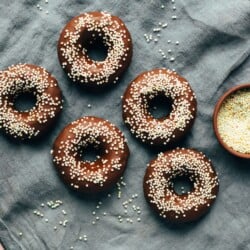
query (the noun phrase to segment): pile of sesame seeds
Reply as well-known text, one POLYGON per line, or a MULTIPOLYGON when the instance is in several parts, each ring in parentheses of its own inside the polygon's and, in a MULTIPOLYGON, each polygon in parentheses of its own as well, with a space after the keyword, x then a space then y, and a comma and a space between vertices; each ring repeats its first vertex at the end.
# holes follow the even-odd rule
POLYGON ((53 156, 53 161, 56 165, 61 175, 70 176, 70 186, 75 189, 85 189, 85 190, 93 188, 93 184, 103 188, 105 182, 110 181, 109 177, 115 171, 122 174, 127 160, 124 161, 128 156, 126 140, 120 131, 112 124, 105 120, 94 117, 84 117, 69 124, 62 132, 65 136, 62 141, 59 134, 59 139, 55 141, 53 150, 50 152, 53 156), (85 148, 89 145, 95 145, 104 149, 102 155, 103 156, 97 156, 97 160, 93 161, 83 161, 78 159, 79 152, 81 148, 85 148))
POLYGON ((90 83, 100 85, 111 82, 116 83, 119 78, 119 71, 127 65, 130 60, 131 51, 132 47, 131 42, 131 38, 123 22, 116 18, 105 12, 96 13, 96 12, 83 14, 73 19, 65 28, 61 35, 58 46, 58 51, 62 67, 67 72, 69 77, 75 82, 76 81, 82 83, 90 83), (106 59, 103 61, 93 61, 88 56, 87 49, 78 41, 82 39, 82 32, 87 32, 92 35, 93 39, 98 36, 103 38, 103 42, 108 51, 106 59), (74 28, 70 27, 74 21, 74 28))
POLYGON ((147 195, 149 202, 155 205, 163 218, 168 218, 169 212, 174 213, 176 219, 186 217, 186 213, 191 211, 199 213, 199 207, 204 205, 209 207, 216 198, 216 193, 215 191, 218 187, 218 179, 209 160, 205 156, 205 155, 196 151, 188 149, 181 149, 177 148, 177 149, 164 153, 160 153, 157 158, 157 159, 151 162, 148 167, 150 173, 145 180, 145 184, 148 188, 149 192, 147 195), (190 179, 193 183, 194 188, 193 191, 188 192, 186 197, 176 194, 173 188, 173 178, 189 173, 190 179))
POLYGON ((164 69, 154 70, 143 73, 133 81, 126 91, 123 102, 123 106, 124 122, 129 125, 131 131, 136 137, 141 139, 144 143, 149 141, 153 146, 155 140, 159 139, 164 140, 163 144, 165 145, 175 138, 176 131, 180 131, 184 133, 187 126, 194 118, 196 109, 192 103, 195 102, 196 97, 189 85, 188 82, 184 81, 177 77, 177 73, 164 69), (162 121, 158 119, 154 119, 149 112, 149 103, 147 99, 152 99, 161 93, 162 93, 167 97, 172 99, 172 110, 168 117, 162 121))
POLYGON ((3 128, 7 133, 15 138, 30 139, 37 136, 42 132, 40 128, 46 128, 49 121, 57 116, 62 107, 62 102, 60 92, 56 80, 44 69, 37 66, 25 64, 18 64, 10 67, 6 70, 0 72, 0 128, 3 128), (17 96, 23 93, 27 93, 29 92, 34 93, 37 100, 36 105, 28 111, 20 112, 14 108, 14 103, 17 96))
POLYGON ((225 99, 221 106, 217 117, 218 131, 224 143, 226 144, 234 150, 238 151, 237 152, 250 154, 250 89, 244 90, 239 90, 235 93, 232 94, 225 99))

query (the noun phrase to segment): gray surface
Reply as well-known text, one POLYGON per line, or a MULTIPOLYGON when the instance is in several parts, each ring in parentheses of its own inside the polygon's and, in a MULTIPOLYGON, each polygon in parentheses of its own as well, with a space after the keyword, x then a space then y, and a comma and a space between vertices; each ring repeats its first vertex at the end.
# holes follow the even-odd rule
POLYGON ((69 249, 71 245, 76 249, 231 249, 250 249, 250 201, 249 197, 250 175, 249 161, 237 159, 226 152, 219 146, 212 129, 211 117, 214 105, 220 95, 229 88, 239 83, 249 82, 250 74, 250 0, 188 0, 175 0, 177 9, 174 14, 171 1, 149 0, 110 1, 86 0, 51 1, 46 5, 44 1, 32 0, 20 0, 16 1, 0 0, 0 68, 3 69, 12 64, 23 62, 34 63, 45 67, 57 78, 65 96, 65 103, 62 117, 51 133, 39 143, 14 143, 0 133, 0 153, 1 157, 0 170, 0 237, 7 249, 69 249), (198 97, 198 116, 191 132, 181 145, 195 148, 202 151, 211 158, 220 177, 220 191, 216 204, 208 215, 199 222, 177 228, 161 222, 151 212, 144 200, 142 190, 142 180, 146 165, 156 154, 139 143, 132 137, 122 122, 120 98, 129 82, 141 71, 163 66, 175 69, 189 80, 198 97), (49 151, 53 141, 61 129, 69 122, 84 115, 95 115, 108 119, 116 124, 127 135, 131 154, 125 177, 127 185, 122 194, 122 200, 117 200, 115 191, 110 199, 103 199, 101 210, 110 213, 105 217, 101 216, 100 222, 96 226, 91 225, 91 213, 97 202, 81 198, 69 192, 58 178, 52 166, 49 151), (73 85, 65 76, 58 62, 56 52, 56 43, 61 29, 70 18, 82 12, 93 10, 106 10, 121 17, 127 25, 133 38, 134 52, 132 64, 119 84, 109 91, 100 95, 89 94, 73 85), (64 201, 63 207, 68 213, 69 224, 66 228, 59 227, 55 233, 52 228, 61 219, 61 208, 56 210, 42 209, 50 222, 46 223, 31 213, 42 203, 52 199, 60 199, 64 201), (121 203, 134 193, 138 193, 139 197, 135 203, 142 207, 141 223, 118 223, 117 216, 123 211, 121 203), (159 21, 169 23, 169 27, 162 32, 158 43, 146 43, 143 34, 150 33, 159 21), (173 63, 161 58, 158 49, 166 51, 172 48, 177 60, 173 63), (80 233, 88 235, 88 243, 76 241, 80 233), (180 41, 180 45, 167 44, 168 39, 180 41), (35 7, 39 4, 45 8, 41 12, 35 7), (171 16, 176 14, 179 18, 175 21, 171 21, 171 16), (20 231, 24 233, 22 238, 16 236, 20 231), (165 3, 165 9, 160 8, 161 3, 165 3), (91 109, 87 108, 88 102, 92 105, 91 109), (45 15, 45 10, 49 10, 49 14, 45 15))

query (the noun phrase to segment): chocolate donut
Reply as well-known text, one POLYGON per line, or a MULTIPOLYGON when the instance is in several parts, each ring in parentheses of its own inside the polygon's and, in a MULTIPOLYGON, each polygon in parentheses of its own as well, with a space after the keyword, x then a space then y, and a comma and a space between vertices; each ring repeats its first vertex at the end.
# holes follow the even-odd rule
POLYGON ((95 117, 84 117, 71 123, 64 128, 55 141, 52 152, 53 160, 55 166, 59 174, 65 183, 74 190, 85 193, 95 193, 108 190, 117 182, 122 175, 125 169, 129 155, 129 149, 122 133, 116 126, 105 120, 95 117), (88 146, 96 147, 100 152, 100 154, 95 161, 89 161, 82 159, 82 155, 88 146))
POLYGON ((157 146, 170 145, 174 143, 184 136, 191 128, 196 115, 196 99, 195 95, 187 81, 176 73, 166 69, 156 69, 142 73, 133 80, 128 87, 123 97, 123 118, 130 130, 138 139, 147 144, 157 146), (162 118, 157 119, 153 117, 149 111, 149 101, 158 96, 166 96, 171 104, 171 110, 170 114, 162 118))
POLYGON ((14 65, 3 71, 0 71, 0 127, 5 130, 6 133, 12 137, 22 139, 31 139, 44 134, 54 123, 62 108, 62 95, 56 79, 49 73, 45 69, 35 65, 27 64, 17 64, 19 65, 14 65), (15 107, 15 101, 18 96, 24 93, 32 93, 36 99, 36 103, 34 107, 26 111, 18 111, 15 107))
POLYGON ((68 22, 61 33, 58 45, 58 55, 61 66, 73 82, 78 82, 86 86, 91 87, 103 86, 112 83, 116 83, 131 61, 132 53, 132 43, 130 34, 122 20, 105 12, 90 12, 79 15, 68 22), (101 61, 92 60, 88 55, 88 47, 89 47, 98 40, 102 42, 107 49, 107 55, 105 60, 101 61))
POLYGON ((168 221, 176 223, 188 222, 196 220, 206 213, 215 200, 219 189, 219 187, 217 175, 209 159, 202 153, 194 150, 181 148, 183 149, 177 149, 163 153, 160 153, 157 158, 149 163, 144 178, 144 190, 145 198, 153 209, 162 217, 168 221), (193 184, 193 187, 191 191, 180 195, 175 192, 173 181, 180 176, 187 176, 193 184))

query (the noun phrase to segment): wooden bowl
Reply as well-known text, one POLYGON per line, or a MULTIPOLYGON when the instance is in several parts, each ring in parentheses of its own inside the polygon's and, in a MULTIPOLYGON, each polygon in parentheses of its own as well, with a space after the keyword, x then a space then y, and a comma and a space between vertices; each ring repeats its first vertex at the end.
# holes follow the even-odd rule
POLYGON ((249 89, 250 91, 250 83, 246 83, 248 84, 242 84, 231 88, 222 95, 219 99, 215 107, 213 115, 213 127, 217 138, 219 142, 227 151, 236 156, 241 158, 250 159, 250 154, 248 153, 242 153, 237 151, 233 149, 224 142, 221 137, 218 130, 218 126, 217 121, 218 113, 220 109, 222 104, 228 96, 237 91, 241 89, 249 89))

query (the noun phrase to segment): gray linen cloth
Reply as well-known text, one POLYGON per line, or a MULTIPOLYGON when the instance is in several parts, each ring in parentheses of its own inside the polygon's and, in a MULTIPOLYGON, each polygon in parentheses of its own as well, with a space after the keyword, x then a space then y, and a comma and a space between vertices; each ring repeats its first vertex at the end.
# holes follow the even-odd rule
POLYGON ((44 67, 56 77, 63 92, 65 103, 61 118, 48 135, 38 142, 21 143, 10 140, 0 132, 0 239, 6 249, 114 249, 228 249, 250 249, 250 197, 249 193, 250 179, 250 162, 236 158, 225 151, 217 142, 212 127, 212 115, 214 106, 220 95, 232 86, 250 81, 250 0, 177 0, 173 1, 129 0, 104 1, 98 0, 51 0, 47 3, 43 0, 0 0, 0 70, 12 64, 23 63, 33 63, 44 67), (198 115, 192 130, 179 146, 195 148, 202 151, 212 160, 220 178, 220 191, 216 203, 208 214, 198 222, 180 226, 174 226, 163 222, 154 215, 143 198, 142 182, 146 165, 158 153, 142 145, 129 132, 122 121, 120 97, 130 81, 141 72, 156 67, 166 67, 175 70, 188 79, 198 98, 198 115), (121 200, 117 198, 117 191, 111 191, 111 197, 86 198, 75 194, 68 190, 58 177, 53 167, 50 154, 52 143, 62 128, 71 121, 86 115, 95 115, 109 120, 118 126, 127 136, 131 154, 124 178, 127 186, 122 188, 121 200), (62 70, 58 62, 56 50, 57 42, 61 29, 73 17, 81 12, 105 10, 120 17, 126 24, 132 35, 134 52, 132 63, 119 84, 100 94, 94 94, 84 90, 71 83, 62 70), (59 200, 64 203, 55 209, 49 208, 45 202, 59 200), (166 28, 162 29, 159 37, 153 29, 159 27, 159 22, 169 24, 166 28), (129 214, 124 214, 124 207, 122 203, 131 198, 133 202, 127 208, 129 214), (153 40, 147 44, 144 34, 153 35, 153 40), (34 210, 39 210, 45 217, 34 214, 34 210), (141 215, 135 211, 133 206, 140 207, 141 215), (132 194, 138 194, 138 198, 132 199, 132 194), (83 235, 87 235, 87 241, 82 240, 83 235), (166 54, 164 59, 160 50, 166 54), (97 206, 99 199, 103 203, 97 206), (97 215, 91 215, 94 210, 97 215), (97 221, 94 226, 91 221, 97 221), (170 62, 172 56, 175 60, 170 62))

